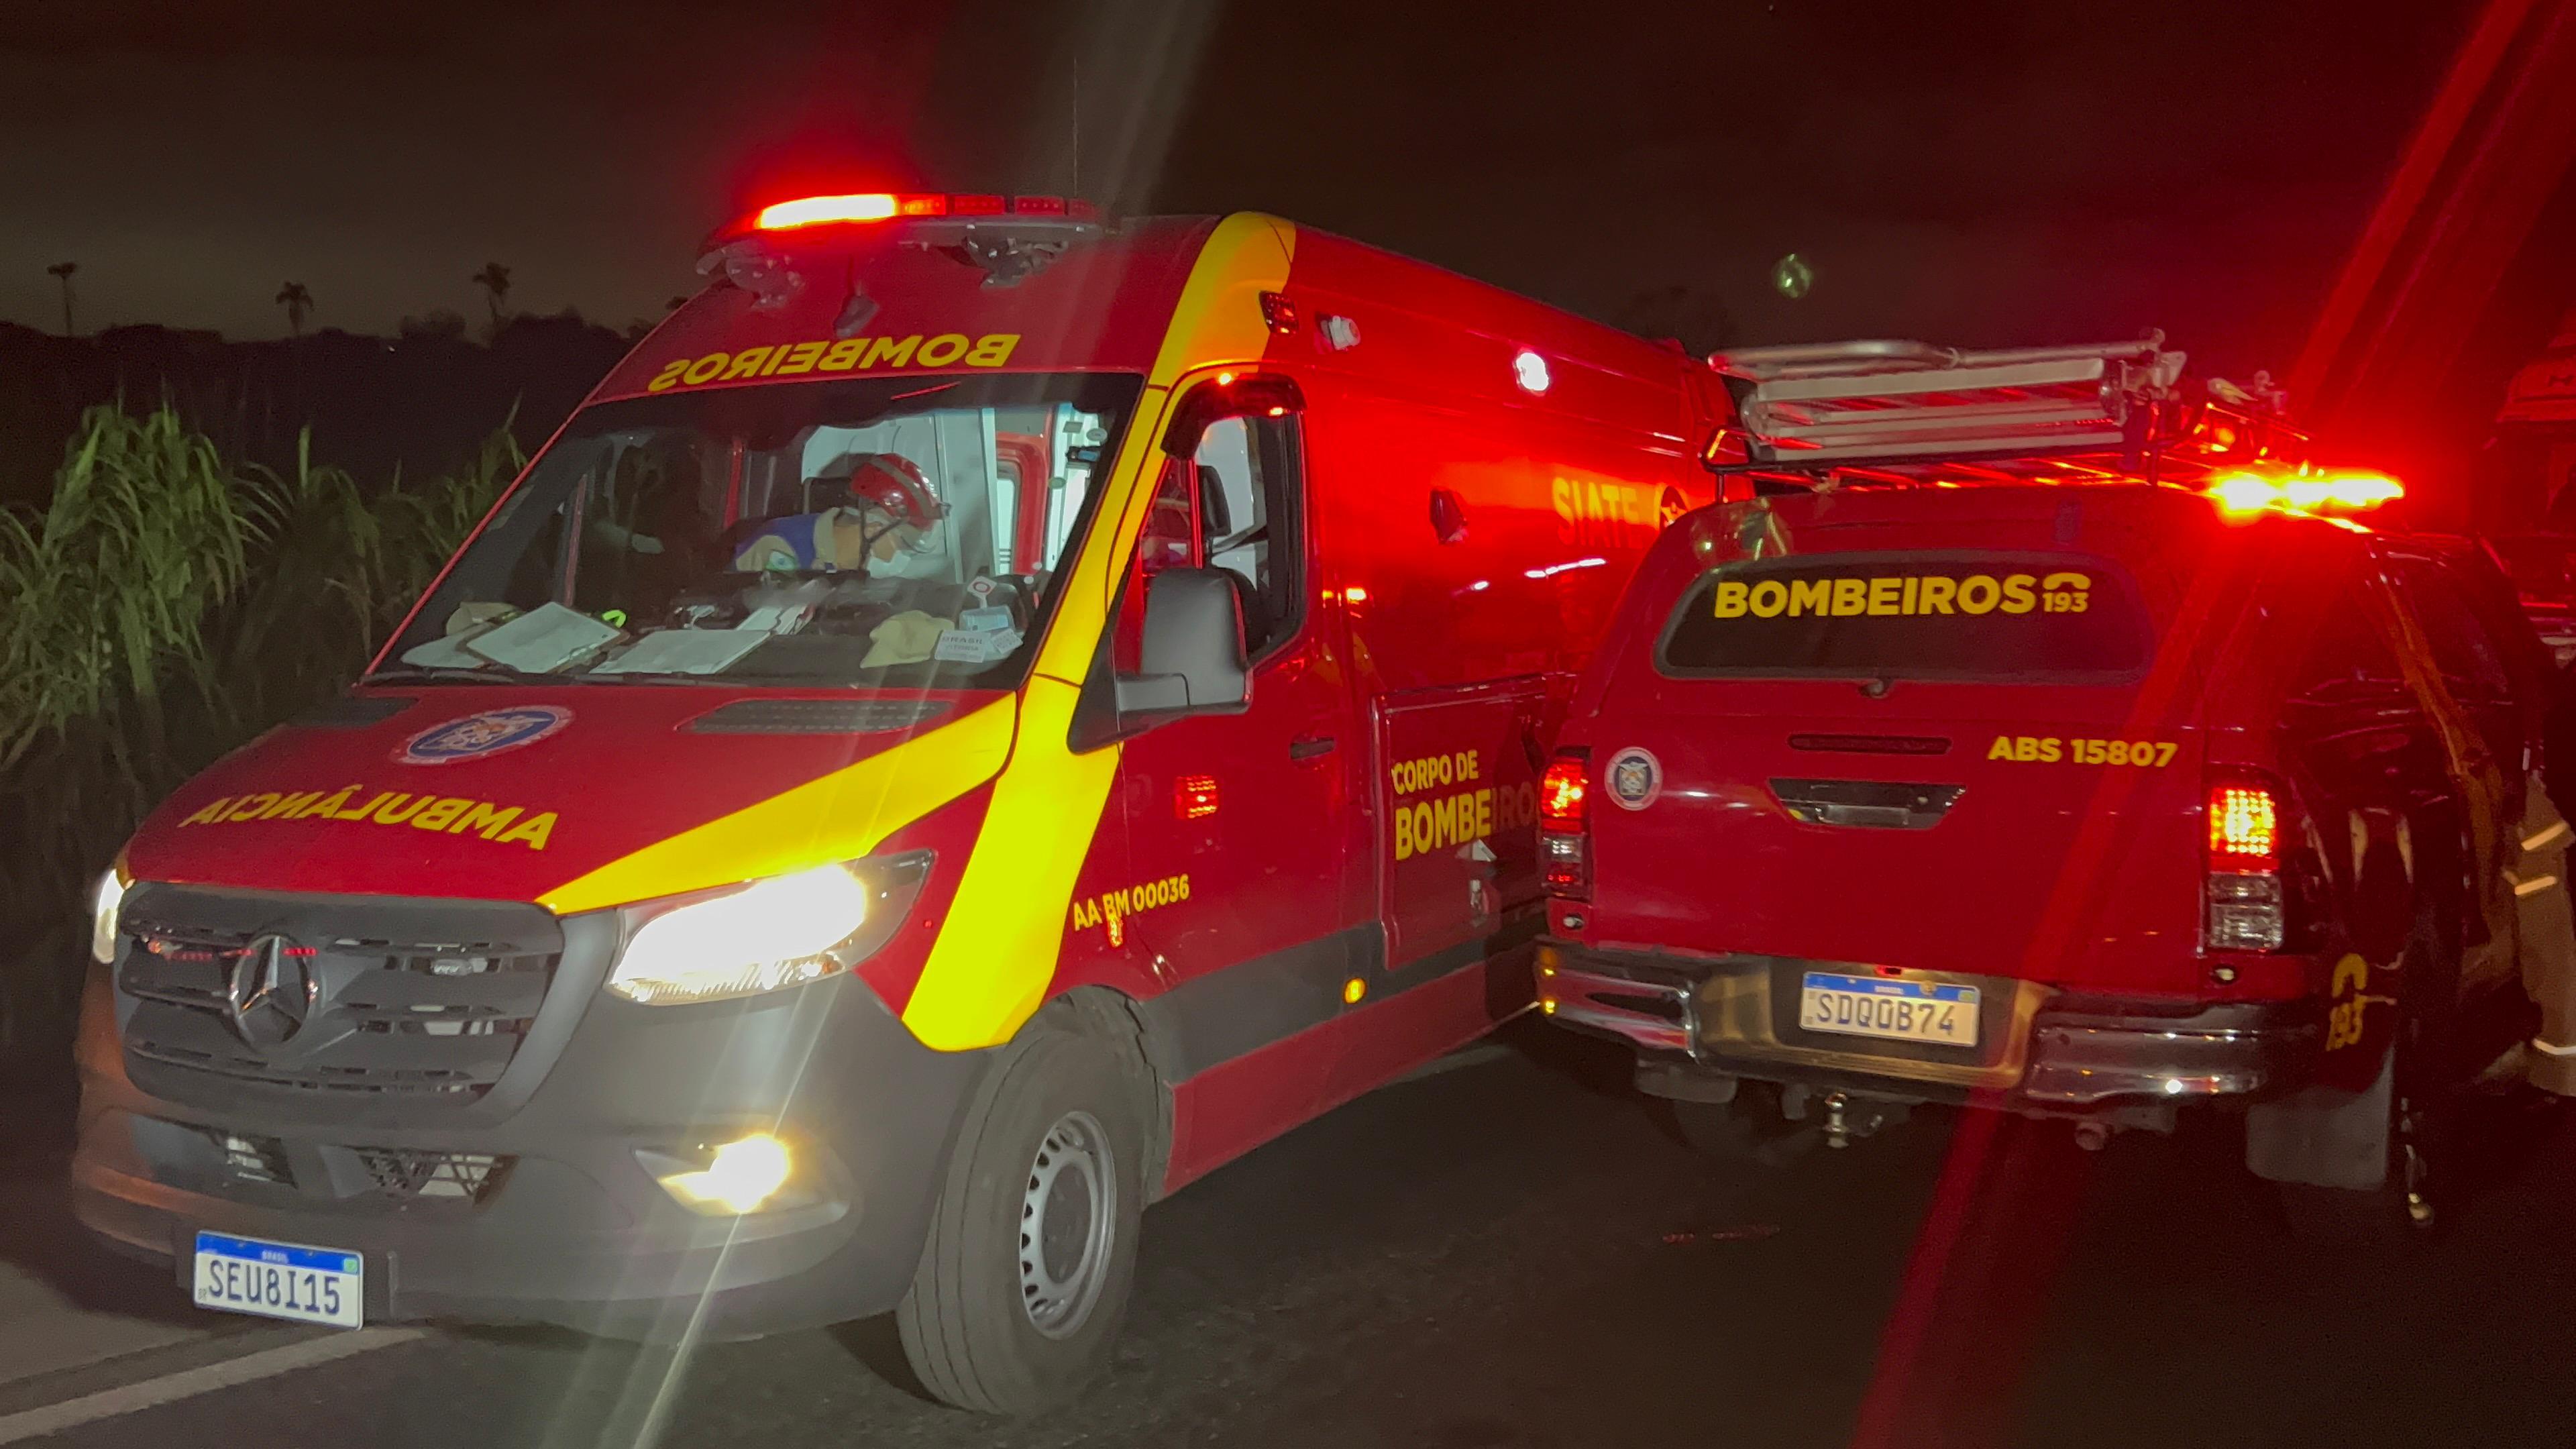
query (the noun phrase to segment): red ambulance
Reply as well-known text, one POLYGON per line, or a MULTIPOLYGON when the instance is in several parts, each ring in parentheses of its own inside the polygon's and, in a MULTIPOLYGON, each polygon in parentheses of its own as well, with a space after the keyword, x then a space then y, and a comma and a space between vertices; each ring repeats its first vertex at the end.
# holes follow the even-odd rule
POLYGON ((702 267, 713 279, 606 379, 479 528, 354 690, 222 760, 148 819, 100 889, 75 1196, 92 1230, 174 1269, 201 1305, 322 1322, 544 1320, 620 1335, 744 1336, 892 1311, 923 1382, 954 1404, 1017 1412, 1061 1398, 1103 1366, 1130 1285, 1140 1209, 1237 1155, 1481 1033, 1527 998, 1527 947, 1539 927, 1535 781, 1565 699, 1635 560, 1665 522, 1714 496, 1702 455, 1728 404, 1712 372, 1680 354, 1436 269, 1261 215, 1107 223, 1061 198, 866 194, 782 202, 716 234, 702 267))
POLYGON ((1762 350, 1716 359, 1737 381, 1744 421, 1727 454, 1766 494, 1688 516, 1648 555, 1580 692, 1542 793, 1552 921, 1540 953, 1542 1005, 1556 1022, 1629 1042, 1644 1090, 1671 1100, 1694 1135, 1764 1136, 1785 1115, 1838 1146, 1922 1102, 1962 1104, 2070 1120, 2089 1146, 2124 1128, 2167 1129, 2187 1106, 2241 1111, 2249 1163, 2322 1228, 2401 1236, 2433 1221, 2441 1137, 2471 1081, 2533 1029, 2517 957, 2517 891, 2560 890, 2555 873, 2516 883, 2547 659, 2484 555, 2371 532, 2332 510, 2388 498, 2391 479, 2297 468, 2301 439, 2239 391, 2183 385, 2180 358, 2154 342, 1975 354, 1891 342, 1762 350))

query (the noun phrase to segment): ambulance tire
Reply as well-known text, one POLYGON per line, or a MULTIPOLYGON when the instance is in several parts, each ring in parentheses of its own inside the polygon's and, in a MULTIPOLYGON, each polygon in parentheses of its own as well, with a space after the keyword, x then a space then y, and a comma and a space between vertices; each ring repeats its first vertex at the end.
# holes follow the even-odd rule
POLYGON ((1005 1051, 971 1100, 950 1158, 915 1281, 895 1313, 907 1361, 929 1394, 956 1407, 1000 1415, 1029 1415, 1069 1400, 1106 1372, 1133 1282, 1144 1188, 1145 1114, 1116 1050, 1094 1038, 1041 1022, 1005 1051))

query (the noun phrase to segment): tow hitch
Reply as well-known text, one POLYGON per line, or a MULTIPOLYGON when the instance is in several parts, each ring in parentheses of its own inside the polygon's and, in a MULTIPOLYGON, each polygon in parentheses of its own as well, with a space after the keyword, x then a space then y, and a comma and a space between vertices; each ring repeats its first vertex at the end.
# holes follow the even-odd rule
POLYGON ((1802 1085, 1790 1084, 1781 1089, 1781 1111, 1786 1120, 1803 1122, 1821 1104, 1822 1116, 1821 1130, 1827 1146, 1838 1149, 1846 1146, 1853 1140, 1870 1136, 1883 1128, 1906 1119, 1910 1112, 1910 1103, 1855 1094, 1839 1090, 1818 1091, 1802 1085))

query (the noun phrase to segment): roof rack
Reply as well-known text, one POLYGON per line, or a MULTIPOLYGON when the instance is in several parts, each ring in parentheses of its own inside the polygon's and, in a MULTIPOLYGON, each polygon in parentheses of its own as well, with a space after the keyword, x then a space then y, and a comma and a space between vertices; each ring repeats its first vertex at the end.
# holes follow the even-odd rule
POLYGON ((1708 362, 1733 382, 1741 427, 1729 430, 1709 460, 1721 472, 1813 472, 1896 467, 1975 459, 2034 458, 2093 453, 2121 454, 2132 471, 2155 445, 2160 406, 2175 400, 2186 355, 2164 349, 2160 330, 2130 342, 1974 351, 1892 339, 1761 347, 1712 354, 1708 362))

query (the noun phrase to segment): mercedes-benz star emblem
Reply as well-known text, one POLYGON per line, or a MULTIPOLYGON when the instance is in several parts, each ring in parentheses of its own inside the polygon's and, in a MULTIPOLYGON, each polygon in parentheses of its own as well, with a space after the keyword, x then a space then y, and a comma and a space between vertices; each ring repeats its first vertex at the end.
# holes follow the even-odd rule
POLYGON ((235 1031, 251 1046, 264 1049, 279 1046, 294 1037, 305 1026, 314 1005, 317 983, 305 963, 313 951, 274 933, 258 936, 232 958, 225 987, 228 1014, 235 1031))

